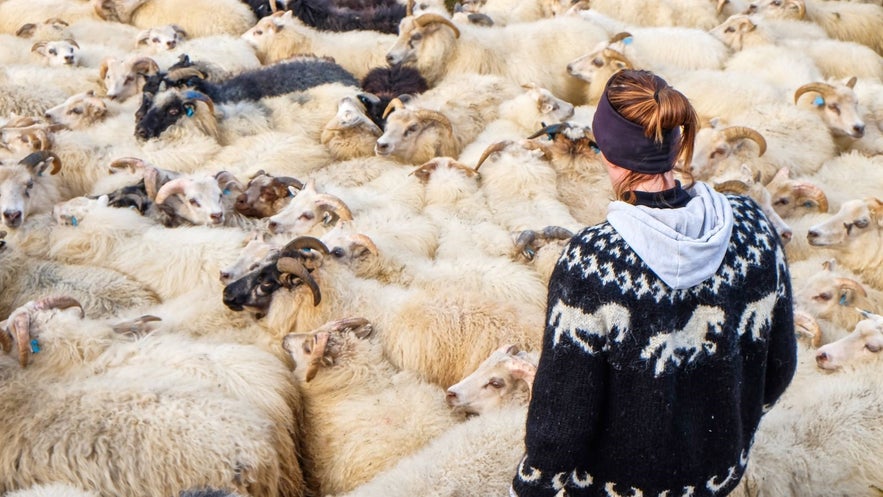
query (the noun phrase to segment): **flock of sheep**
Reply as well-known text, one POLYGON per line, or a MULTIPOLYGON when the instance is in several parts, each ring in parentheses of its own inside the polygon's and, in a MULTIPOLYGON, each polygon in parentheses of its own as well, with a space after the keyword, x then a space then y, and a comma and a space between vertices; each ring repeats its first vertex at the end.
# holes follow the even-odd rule
POLYGON ((883 373, 878 358, 883 342, 883 174, 883 2, 876 0, 464 0, 452 13, 436 0, 405 4, 386 0, 45 0, 0 0, 0 320, 0 495, 7 497, 69 497, 504 496, 523 451, 524 418, 543 333, 548 279, 562 247, 577 230, 603 220, 612 192, 588 124, 607 78, 622 68, 651 69, 689 97, 702 119, 691 173, 719 190, 754 197, 777 229, 791 264, 800 362, 793 384, 761 424, 738 496, 883 496, 883 373))

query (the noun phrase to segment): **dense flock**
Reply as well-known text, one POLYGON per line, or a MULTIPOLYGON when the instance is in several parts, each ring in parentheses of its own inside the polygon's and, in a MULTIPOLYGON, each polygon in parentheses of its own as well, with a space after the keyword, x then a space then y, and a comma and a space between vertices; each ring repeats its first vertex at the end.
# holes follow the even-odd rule
POLYGON ((690 172, 721 191, 755 199, 784 243, 792 273, 800 363, 792 385, 762 422, 738 496, 883 496, 883 365, 883 42, 883 1, 865 0, 465 0, 451 9, 436 0, 275 0, 0 0, 0 385, 0 495, 7 497, 116 497, 505 496, 523 449, 524 420, 544 326, 547 282, 564 243, 584 227, 603 221, 612 192, 589 125, 606 79, 623 67, 653 70, 690 98, 702 121, 690 172))

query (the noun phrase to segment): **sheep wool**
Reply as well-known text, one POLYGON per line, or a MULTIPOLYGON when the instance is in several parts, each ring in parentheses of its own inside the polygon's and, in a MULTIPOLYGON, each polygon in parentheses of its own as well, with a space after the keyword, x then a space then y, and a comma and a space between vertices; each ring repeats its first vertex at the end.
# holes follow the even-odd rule
POLYGON ((710 497, 727 495, 740 482, 759 420, 789 385, 796 366, 790 275, 785 257, 772 226, 754 201, 745 196, 727 195, 735 219, 724 258, 714 274, 692 288, 672 289, 656 276, 608 221, 585 229, 571 240, 558 262, 550 284, 544 342, 527 418, 526 453, 515 473, 511 494, 521 497, 549 496, 588 497, 710 497))

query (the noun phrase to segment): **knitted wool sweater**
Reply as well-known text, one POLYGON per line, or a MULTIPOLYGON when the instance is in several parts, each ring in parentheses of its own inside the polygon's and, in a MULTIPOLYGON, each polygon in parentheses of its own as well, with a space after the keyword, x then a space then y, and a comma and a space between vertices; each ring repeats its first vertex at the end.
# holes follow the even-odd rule
POLYGON ((756 204, 747 197, 727 196, 733 215, 733 226, 723 260, 711 277, 689 288, 673 289, 656 276, 608 221, 585 229, 570 240, 550 279, 546 329, 527 419, 526 450, 513 482, 512 493, 520 497, 548 496, 595 497, 698 497, 727 495, 738 483, 746 467, 749 449, 763 412, 777 400, 791 380, 796 364, 790 279, 784 254, 772 227, 756 204))

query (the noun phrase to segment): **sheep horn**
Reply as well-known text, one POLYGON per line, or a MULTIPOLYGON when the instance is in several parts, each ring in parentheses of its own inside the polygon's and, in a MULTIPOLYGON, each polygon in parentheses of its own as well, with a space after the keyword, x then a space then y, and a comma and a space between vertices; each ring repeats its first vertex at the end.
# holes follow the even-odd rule
POLYGON ((149 167, 147 163, 142 159, 134 157, 125 157, 123 158, 117 159, 111 162, 109 166, 112 169, 110 173, 114 173, 113 169, 119 169, 126 168, 132 172, 149 167))
POLYGON ((841 278, 835 278, 834 284, 839 288, 849 288, 853 290, 858 294, 863 297, 867 297, 868 295, 865 288, 857 281, 853 279, 839 277, 841 278))
POLYGON ((314 237, 306 236, 301 236, 289 242, 280 252, 283 256, 290 257, 298 251, 305 248, 312 249, 327 255, 330 251, 325 244, 320 240, 314 237))
POLYGON ((275 177, 274 180, 277 181, 286 187, 286 188, 291 187, 295 188, 297 190, 303 189, 303 183, 295 178, 284 176, 279 177, 275 177))
POLYGON ((350 210, 341 199, 329 194, 321 194, 316 197, 315 204, 321 211, 330 212, 335 215, 338 219, 348 221, 353 219, 352 214, 350 210))
POLYGON ((161 321, 161 318, 153 315, 143 315, 131 320, 127 320, 116 324, 112 327, 113 331, 118 334, 123 334, 132 337, 142 337, 150 331, 147 323, 161 321))
POLYGON ((449 19, 441 15, 433 13, 427 13, 421 15, 414 20, 415 25, 422 27, 434 23, 441 23, 450 27, 454 32, 456 38, 460 38, 460 32, 456 25, 449 19))
POLYGON ((822 334, 818 322, 810 315, 803 311, 794 311, 794 319, 795 331, 802 334, 805 334, 811 337, 811 345, 813 348, 817 348, 821 345, 822 334))
POLYGON ((220 171, 214 175, 221 190, 227 190, 241 192, 246 188, 230 171, 220 171))
POLYGON ((170 196, 184 193, 186 188, 192 181, 188 178, 176 178, 165 183, 157 192, 154 201, 157 204, 163 204, 170 196))
POLYGON ((157 73, 159 70, 158 64, 152 58, 146 57, 141 57, 133 61, 131 66, 133 71, 134 71, 138 74, 147 75, 151 75, 157 73))
POLYGON ((516 252, 522 254, 529 260, 532 260, 535 254, 527 249, 533 242, 536 238, 536 232, 532 230, 523 230, 518 236, 515 242, 516 252))
POLYGON ((213 102, 210 97, 200 92, 192 90, 188 90, 190 91, 185 92, 184 97, 188 100, 196 100, 201 101, 206 103, 209 108, 211 114, 214 114, 214 106, 213 102))
POLYGON ((52 297, 47 297, 37 300, 34 305, 35 310, 62 309, 66 309, 72 307, 76 307, 80 308, 80 318, 86 317, 82 306, 75 298, 68 296, 50 296, 52 297))
POLYGON ((362 339, 366 338, 373 333, 373 327, 367 319, 361 318, 345 318, 327 323, 320 328, 322 330, 341 333, 348 332, 353 332, 357 338, 362 339))
POLYGON ((53 175, 58 173, 61 168, 61 160, 55 153, 44 150, 34 152, 20 160, 19 164, 27 167, 33 170, 41 164, 50 159, 52 160, 52 168, 49 173, 53 175))
POLYGON ((803 85, 796 90, 794 96, 794 102, 797 103, 799 99, 804 93, 811 92, 817 92, 825 96, 829 95, 835 91, 835 88, 830 84, 818 82, 814 82, 803 85))
POLYGON ((30 316, 27 312, 23 312, 15 317, 10 324, 10 332, 15 339, 19 349, 19 362, 22 368, 26 367, 29 362, 31 353, 30 338, 30 316))
POLYGON ((148 166, 145 170, 143 176, 146 196, 155 202, 156 197, 158 193, 157 185, 159 184, 159 172, 156 168, 148 166))
POLYGON ((388 115, 392 112, 396 110, 400 110, 404 108, 404 104, 400 99, 396 97, 391 100, 388 104, 383 113, 382 118, 386 119, 388 115))
POLYGON ((288 274, 295 276, 308 285, 313 295, 313 305, 316 306, 321 302, 321 295, 320 290, 317 284, 301 261, 290 257, 280 257, 276 263, 276 267, 281 273, 288 274))
POLYGON ((632 34, 627 32, 619 32, 611 38, 609 40, 607 45, 611 45, 615 43, 623 40, 627 38, 632 37, 632 34))
POLYGON ((758 157, 763 156, 767 148, 767 143, 763 136, 757 131, 749 127, 737 126, 732 126, 721 130, 722 136, 729 142, 737 139, 746 138, 750 139, 759 145, 759 152, 758 157))
POLYGON ((828 212, 828 200, 823 190, 817 186, 809 183, 798 183, 792 187, 794 188, 795 195, 798 199, 805 198, 814 201, 818 206, 818 211, 824 213, 828 212))
POLYGON ((443 114, 439 112, 426 109, 420 109, 415 112, 416 117, 421 120, 430 121, 440 124, 452 134, 453 134, 453 128, 449 119, 443 114))
POLYGON ((43 48, 47 45, 47 41, 40 41, 42 42, 35 43, 31 48, 31 52, 35 52, 43 48))
POLYGON ((634 67, 632 63, 625 55, 618 51, 608 48, 602 49, 602 56, 609 60, 612 60, 621 62, 625 65, 627 69, 633 69, 634 67))
POLYGON ((12 349, 13 342, 10 336, 9 332, 4 329, 5 322, 0 324, 0 350, 4 353, 9 353, 12 349))
POLYGON ((566 240, 571 238, 575 235, 571 231, 565 228, 558 226, 548 226, 543 229, 541 233, 543 238, 548 239, 546 240, 553 239, 566 240))
POLYGON ((430 161, 420 166, 408 175, 414 175, 424 183, 426 183, 430 179, 432 172, 436 170, 438 166, 438 161, 430 161))
POLYGON ((721 14, 723 10, 725 5, 730 1, 728 0, 717 0, 716 12, 719 16, 721 14))
POLYGON ((791 4, 792 3, 796 4, 798 8, 798 19, 804 19, 806 15, 806 9, 805 4, 803 0, 792 0, 791 4))
POLYGON ((166 75, 166 79, 174 81, 178 81, 187 78, 193 77, 197 77, 200 79, 206 79, 207 75, 195 67, 182 67, 169 71, 166 75))
POLYGON ((722 193, 744 194, 749 191, 750 188, 749 185, 742 181, 738 180, 729 180, 719 183, 715 183, 714 186, 715 190, 722 193))
POLYGON ((351 237, 351 241, 363 247, 375 256, 379 256, 379 250, 371 239, 367 236, 363 234, 356 234, 351 237))
POLYGON ((413 16, 413 9, 415 4, 415 0, 408 0, 406 6, 406 17, 410 17, 413 16))
POLYGON ((851 89, 854 89, 854 87, 857 81, 857 77, 853 76, 845 83, 845 87, 846 86, 851 89))
POLYGON ((505 140, 493 144, 486 148, 479 159, 474 169, 477 172, 485 160, 492 154, 503 150, 513 142, 510 140, 505 140))
POLYGON ((549 135, 551 137, 556 135, 568 127, 568 123, 557 123, 550 125, 546 126, 527 137, 527 139, 534 139, 545 134, 549 135))

